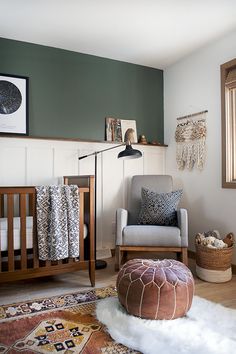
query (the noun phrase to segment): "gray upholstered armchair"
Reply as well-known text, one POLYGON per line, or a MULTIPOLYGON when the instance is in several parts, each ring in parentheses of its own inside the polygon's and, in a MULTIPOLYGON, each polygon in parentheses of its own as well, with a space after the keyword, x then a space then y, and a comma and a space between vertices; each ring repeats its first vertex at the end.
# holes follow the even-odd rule
POLYGON ((145 224, 137 224, 138 217, 140 212, 141 204, 141 195, 142 187, 147 188, 158 193, 167 193, 172 192, 173 185, 171 176, 165 175, 137 175, 132 177, 130 191, 128 198, 128 210, 121 208, 118 209, 116 213, 116 257, 115 266, 116 270, 119 270, 124 252, 134 251, 155 252, 173 252, 177 253, 177 258, 187 265, 188 257, 187 258, 188 236, 188 228, 187 209, 177 209, 177 224, 174 226, 164 226, 145 224))

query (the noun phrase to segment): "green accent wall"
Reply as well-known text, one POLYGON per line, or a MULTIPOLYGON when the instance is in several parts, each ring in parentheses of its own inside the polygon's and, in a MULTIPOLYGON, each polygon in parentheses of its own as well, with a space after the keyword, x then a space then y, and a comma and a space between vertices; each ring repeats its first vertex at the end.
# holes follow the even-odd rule
POLYGON ((29 76, 29 136, 72 138, 90 140, 105 140, 105 117, 112 117, 124 119, 136 119, 138 135, 145 134, 148 141, 157 140, 162 143, 164 138, 163 117, 163 71, 157 69, 70 51, 18 41, 0 38, 0 72, 7 74, 29 76))

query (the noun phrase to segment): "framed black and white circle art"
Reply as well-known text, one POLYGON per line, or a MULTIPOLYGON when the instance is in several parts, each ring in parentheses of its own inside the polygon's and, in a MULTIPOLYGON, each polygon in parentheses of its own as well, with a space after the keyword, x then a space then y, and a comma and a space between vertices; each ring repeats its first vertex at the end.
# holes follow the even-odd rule
POLYGON ((28 77, 4 74, 0 74, 0 134, 13 134, 28 135, 28 77))

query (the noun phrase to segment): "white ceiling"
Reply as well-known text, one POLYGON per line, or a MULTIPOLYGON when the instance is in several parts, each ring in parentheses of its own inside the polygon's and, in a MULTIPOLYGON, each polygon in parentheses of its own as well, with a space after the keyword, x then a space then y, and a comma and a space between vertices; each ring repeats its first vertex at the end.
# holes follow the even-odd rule
POLYGON ((13 39, 66 49, 153 67, 162 69, 170 65, 199 48, 215 40, 236 29, 236 0, 0 0, 0 37, 13 39))

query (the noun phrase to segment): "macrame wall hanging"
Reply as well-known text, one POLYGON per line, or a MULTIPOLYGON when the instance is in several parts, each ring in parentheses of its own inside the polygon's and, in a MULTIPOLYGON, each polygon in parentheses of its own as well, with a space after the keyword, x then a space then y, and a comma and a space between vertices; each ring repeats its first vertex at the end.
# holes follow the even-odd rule
POLYGON ((198 169, 202 170, 204 166, 206 157, 206 113, 209 111, 204 111, 196 113, 183 117, 177 118, 177 125, 175 135, 176 145, 176 158, 177 164, 179 169, 183 170, 185 168, 191 170, 194 166, 198 169))

